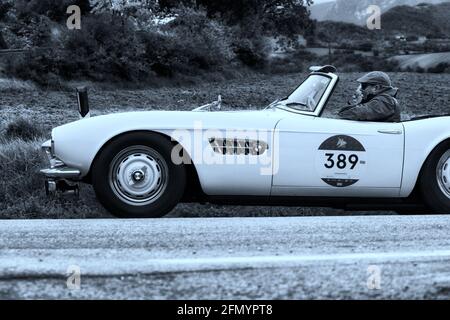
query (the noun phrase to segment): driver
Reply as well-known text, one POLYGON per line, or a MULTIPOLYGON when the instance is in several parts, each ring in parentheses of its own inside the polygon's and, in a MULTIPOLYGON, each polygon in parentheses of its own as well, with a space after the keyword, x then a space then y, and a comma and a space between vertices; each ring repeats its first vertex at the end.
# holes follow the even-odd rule
POLYGON ((349 106, 342 108, 339 112, 339 116, 344 119, 352 120, 367 121, 399 122, 401 117, 399 103, 395 97, 398 91, 397 88, 392 87, 391 81, 389 77, 386 73, 378 71, 373 71, 356 80, 360 84, 353 97, 353 101, 349 102, 349 106))

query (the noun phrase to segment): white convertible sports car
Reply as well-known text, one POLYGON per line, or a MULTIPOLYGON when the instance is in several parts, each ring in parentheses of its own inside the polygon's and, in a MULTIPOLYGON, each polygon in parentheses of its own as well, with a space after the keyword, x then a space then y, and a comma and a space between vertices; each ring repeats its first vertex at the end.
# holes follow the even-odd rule
POLYGON ((112 214, 121 217, 160 217, 166 214, 179 202, 202 202, 234 204, 263 205, 316 206, 343 208, 349 210, 377 210, 386 209, 409 213, 419 211, 442 213, 450 213, 450 115, 424 117, 397 123, 353 121, 321 117, 322 113, 338 82, 335 68, 331 66, 311 67, 311 73, 288 97, 274 102, 263 110, 220 112, 220 101, 189 111, 155 111, 118 113, 90 118, 86 92, 78 91, 79 106, 82 119, 53 129, 51 139, 42 145, 50 160, 50 168, 40 170, 45 176, 47 193, 76 193, 79 181, 92 184, 98 199, 112 214))

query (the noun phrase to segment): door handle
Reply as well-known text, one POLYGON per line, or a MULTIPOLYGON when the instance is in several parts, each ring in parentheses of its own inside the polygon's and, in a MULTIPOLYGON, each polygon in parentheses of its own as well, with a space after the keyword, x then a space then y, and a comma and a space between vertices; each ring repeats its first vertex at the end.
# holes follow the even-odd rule
POLYGON ((378 130, 379 133, 384 134, 402 134, 402 131, 400 130, 378 130))

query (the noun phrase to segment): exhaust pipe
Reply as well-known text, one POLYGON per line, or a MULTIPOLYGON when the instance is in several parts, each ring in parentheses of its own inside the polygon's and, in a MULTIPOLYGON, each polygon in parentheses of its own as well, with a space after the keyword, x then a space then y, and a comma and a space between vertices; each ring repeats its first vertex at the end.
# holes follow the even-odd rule
POLYGON ((71 185, 69 184, 64 180, 45 180, 45 187, 46 195, 48 196, 58 194, 60 194, 64 196, 73 196, 78 197, 79 195, 79 188, 78 184, 71 185))
POLYGON ((78 107, 81 118, 89 118, 90 116, 89 104, 88 99, 87 87, 81 87, 77 88, 77 93, 78 107))

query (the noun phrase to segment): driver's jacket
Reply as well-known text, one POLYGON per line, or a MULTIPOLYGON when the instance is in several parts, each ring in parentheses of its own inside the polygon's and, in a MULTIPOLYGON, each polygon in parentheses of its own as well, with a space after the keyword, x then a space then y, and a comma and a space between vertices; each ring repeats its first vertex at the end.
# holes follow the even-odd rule
POLYGON ((399 122, 401 117, 399 104, 395 96, 398 90, 395 88, 388 88, 381 91, 369 101, 355 105, 348 106, 341 109, 338 114, 341 118, 351 120, 370 121, 399 122))

